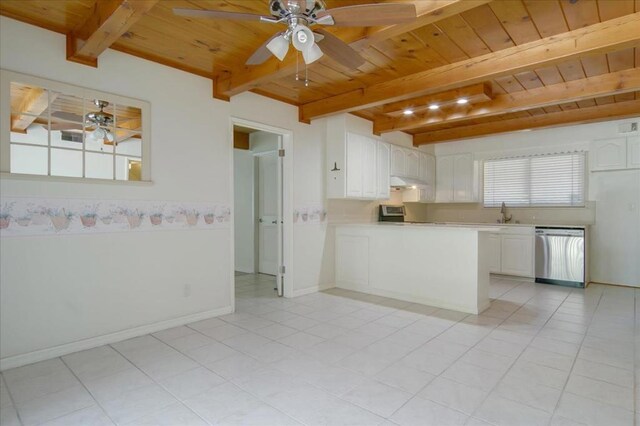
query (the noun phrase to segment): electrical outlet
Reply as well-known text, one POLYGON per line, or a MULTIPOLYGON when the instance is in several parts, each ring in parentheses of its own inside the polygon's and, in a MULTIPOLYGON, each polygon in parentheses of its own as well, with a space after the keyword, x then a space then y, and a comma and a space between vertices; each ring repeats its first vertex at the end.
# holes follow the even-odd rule
POLYGON ((185 284, 183 290, 183 297, 185 297, 186 298, 191 296, 191 285, 189 284, 185 284))

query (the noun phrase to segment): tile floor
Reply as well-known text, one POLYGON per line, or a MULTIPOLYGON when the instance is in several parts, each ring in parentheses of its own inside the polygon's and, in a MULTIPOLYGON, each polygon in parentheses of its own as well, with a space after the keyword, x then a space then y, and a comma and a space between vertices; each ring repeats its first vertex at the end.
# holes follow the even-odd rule
POLYGON ((289 300, 275 297, 271 276, 237 275, 237 312, 232 314, 3 372, 0 387, 1 425, 263 425, 268 426, 295 425, 633 425, 637 401, 635 390, 636 297, 639 290, 594 285, 585 290, 574 290, 503 278, 491 278, 492 308, 477 316, 336 289, 289 300))

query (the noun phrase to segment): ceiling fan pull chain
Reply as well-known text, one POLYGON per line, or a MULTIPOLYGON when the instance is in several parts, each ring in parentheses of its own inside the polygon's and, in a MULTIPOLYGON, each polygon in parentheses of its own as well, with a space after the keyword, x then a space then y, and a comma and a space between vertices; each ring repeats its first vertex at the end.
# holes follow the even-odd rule
POLYGON ((308 66, 305 61, 305 78, 304 83, 305 87, 307 87, 309 86, 308 73, 308 66))
POLYGON ((299 81, 299 53, 296 49, 296 69, 295 80, 298 81, 299 81))

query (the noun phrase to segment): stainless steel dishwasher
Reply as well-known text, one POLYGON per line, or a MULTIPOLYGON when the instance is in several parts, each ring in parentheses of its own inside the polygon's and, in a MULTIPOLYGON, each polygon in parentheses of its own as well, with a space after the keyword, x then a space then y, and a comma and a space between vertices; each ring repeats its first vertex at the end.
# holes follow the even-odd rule
POLYGON ((536 227, 535 234, 535 282, 585 288, 585 230, 581 228, 549 227, 536 227))

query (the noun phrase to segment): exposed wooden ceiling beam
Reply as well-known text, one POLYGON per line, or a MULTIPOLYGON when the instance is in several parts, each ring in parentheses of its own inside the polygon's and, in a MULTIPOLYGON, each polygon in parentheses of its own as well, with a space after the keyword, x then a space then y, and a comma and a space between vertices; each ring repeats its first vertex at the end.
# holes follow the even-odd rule
POLYGON ((156 4, 159 0, 99 0, 95 2, 91 15, 83 24, 67 35, 67 59, 82 64, 97 67, 97 57, 115 42, 141 17, 156 4))
POLYGON ((490 80, 498 77, 536 68, 549 66, 570 60, 594 54, 610 52, 640 46, 640 11, 622 17, 491 53, 392 80, 382 83, 316 101, 300 106, 303 121, 338 113, 345 113, 407 99, 418 96, 490 80))
POLYGON ((448 141, 474 138, 494 134, 518 131, 536 128, 552 127, 595 122, 638 116, 640 112, 640 100, 635 100, 604 105, 546 114, 537 116, 502 120, 448 129, 415 134, 413 142, 415 146, 448 141))
MULTIPOLYGON (((18 109, 19 113, 11 116, 11 131, 24 133, 30 124, 32 124, 46 109, 49 103, 47 90, 37 87, 32 87, 24 94, 18 109)), ((52 98, 51 103, 55 98, 55 94, 51 93, 52 98)))
MULTIPOLYGON (((356 49, 362 49, 377 42, 402 34, 474 8, 490 2, 492 0, 421 0, 415 2, 418 18, 414 22, 382 27, 373 27, 351 32, 347 34, 341 34, 340 38, 356 49)), ((255 89, 266 83, 291 74, 295 72, 296 66, 295 55, 288 55, 283 62, 273 58, 260 65, 249 67, 242 67, 237 70, 219 75, 215 78, 214 97, 227 101, 231 96, 250 90, 255 89)))
POLYGON ((530 109, 544 107, 560 103, 573 102, 610 95, 616 95, 640 90, 640 67, 617 72, 548 86, 530 90, 511 93, 497 96, 493 101, 478 105, 471 105, 471 109, 466 109, 462 111, 436 111, 418 116, 381 119, 374 121, 374 133, 378 134, 393 131, 416 129, 427 131, 432 127, 444 124, 462 122, 466 120, 482 118, 530 109))
POLYGON ((492 87, 490 83, 482 83, 465 87, 414 98, 406 100, 383 105, 382 112, 389 115, 402 115, 405 110, 411 109, 414 113, 427 110, 431 104, 436 104, 440 107, 445 107, 455 104, 458 99, 463 98, 467 99, 469 103, 474 104, 490 101, 493 97, 492 91, 492 87))

